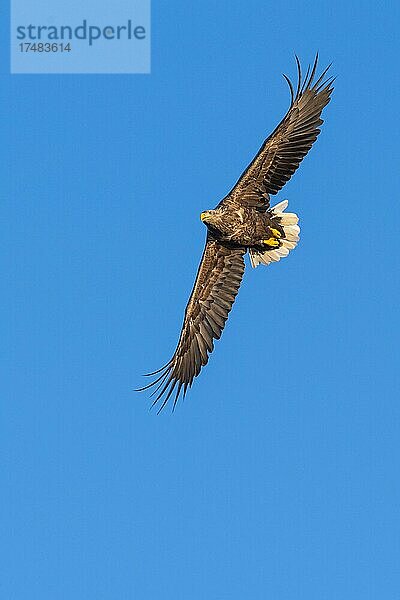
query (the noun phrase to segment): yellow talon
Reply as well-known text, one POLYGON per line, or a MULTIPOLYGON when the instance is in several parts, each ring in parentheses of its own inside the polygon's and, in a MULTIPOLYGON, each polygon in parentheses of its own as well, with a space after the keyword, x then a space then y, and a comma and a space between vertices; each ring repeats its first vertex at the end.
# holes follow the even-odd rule
POLYGON ((273 236, 277 238, 281 238, 281 234, 282 235, 280 231, 276 229, 272 228, 270 228, 271 233, 272 231, 273 236))
POLYGON ((276 238, 272 237, 271 238, 263 240, 262 239, 263 244, 267 245, 271 247, 277 247, 280 245, 278 240, 276 238))

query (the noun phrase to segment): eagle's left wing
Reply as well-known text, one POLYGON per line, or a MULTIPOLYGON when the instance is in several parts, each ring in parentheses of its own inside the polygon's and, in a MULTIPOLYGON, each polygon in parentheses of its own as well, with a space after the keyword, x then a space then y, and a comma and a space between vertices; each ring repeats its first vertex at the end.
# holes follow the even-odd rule
POLYGON ((290 80, 285 76, 291 90, 291 104, 285 116, 270 136, 266 139, 255 158, 241 176, 231 192, 222 200, 220 204, 232 201, 249 206, 255 206, 260 210, 266 210, 269 205, 269 196, 277 193, 291 177, 317 138, 320 132, 319 128, 323 122, 321 115, 323 108, 329 103, 332 90, 333 78, 324 79, 328 68, 323 71, 319 78, 315 81, 318 58, 318 54, 311 70, 310 66, 303 81, 300 64, 297 56, 298 78, 296 93, 290 80))
POLYGON ((201 369, 208 361, 208 355, 213 349, 213 339, 219 339, 241 283, 244 271, 244 255, 247 248, 232 246, 222 245, 208 232, 206 244, 198 271, 194 287, 185 311, 184 321, 178 344, 173 357, 164 367, 150 375, 159 374, 158 378, 147 386, 140 389, 143 390, 158 384, 154 392, 159 392, 153 404, 163 398, 160 410, 164 407, 176 387, 174 408, 177 402, 182 386, 184 395, 201 369))

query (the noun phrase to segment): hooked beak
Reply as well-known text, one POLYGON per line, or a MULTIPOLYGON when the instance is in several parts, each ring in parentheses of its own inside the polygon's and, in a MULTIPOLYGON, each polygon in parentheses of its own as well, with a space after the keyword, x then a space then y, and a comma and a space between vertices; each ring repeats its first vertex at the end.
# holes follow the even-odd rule
POLYGON ((203 223, 207 218, 207 212, 203 212, 200 214, 200 218, 203 223))

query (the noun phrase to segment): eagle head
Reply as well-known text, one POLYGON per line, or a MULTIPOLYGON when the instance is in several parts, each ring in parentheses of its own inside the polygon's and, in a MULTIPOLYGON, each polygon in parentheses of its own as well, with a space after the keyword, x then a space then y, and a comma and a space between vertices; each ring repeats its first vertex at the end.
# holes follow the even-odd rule
POLYGON ((200 220, 206 224, 212 225, 215 221, 215 210, 206 210, 200 214, 200 220))

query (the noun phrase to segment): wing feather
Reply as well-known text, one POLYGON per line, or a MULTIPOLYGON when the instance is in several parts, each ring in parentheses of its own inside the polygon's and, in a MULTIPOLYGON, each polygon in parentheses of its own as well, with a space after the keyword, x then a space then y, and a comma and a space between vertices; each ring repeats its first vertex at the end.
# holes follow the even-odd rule
POLYGON ((296 61, 298 73, 296 92, 292 83, 285 74, 284 77, 288 84, 291 96, 291 102, 288 112, 270 136, 266 139, 255 158, 241 176, 235 186, 222 202, 233 202, 241 204, 255 206, 262 210, 266 210, 269 205, 269 194, 273 195, 277 193, 291 177, 319 135, 323 121, 320 117, 323 109, 329 102, 332 91, 333 78, 324 79, 330 65, 321 74, 318 79, 314 82, 318 61, 318 53, 311 70, 309 66, 306 75, 303 81, 300 62, 296 55, 296 61))
POLYGON ((240 286, 244 271, 244 256, 246 248, 225 245, 218 242, 212 235, 208 234, 207 240, 193 290, 186 308, 183 325, 177 347, 171 360, 161 369, 152 373, 159 375, 156 380, 139 390, 143 390, 156 386, 153 393, 156 397, 152 405, 162 401, 159 411, 165 406, 169 399, 175 391, 173 407, 175 407, 183 386, 183 397, 195 378, 199 374, 202 367, 207 364, 209 355, 214 349, 214 339, 219 339, 240 286))

